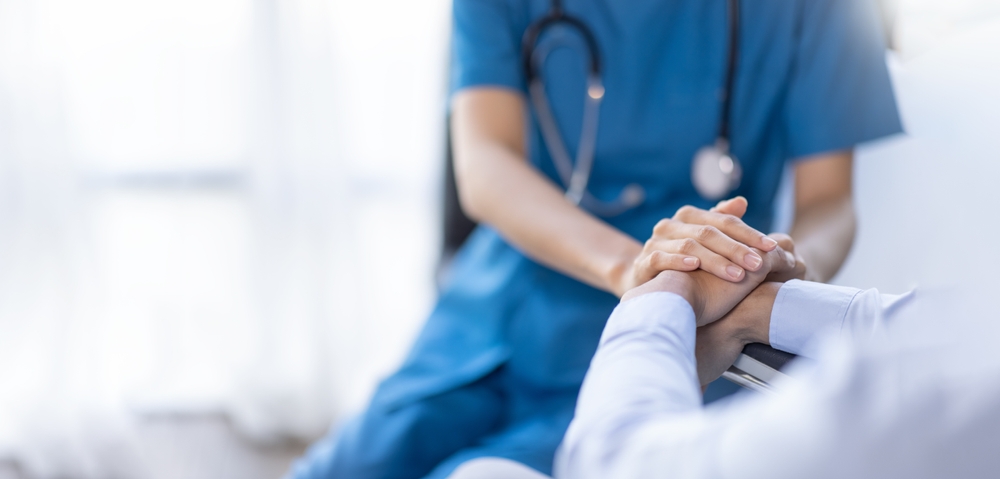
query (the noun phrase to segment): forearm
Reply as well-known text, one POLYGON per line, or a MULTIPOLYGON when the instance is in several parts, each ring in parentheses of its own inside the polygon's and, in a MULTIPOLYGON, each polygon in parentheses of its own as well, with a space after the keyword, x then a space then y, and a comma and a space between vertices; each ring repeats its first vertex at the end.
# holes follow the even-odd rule
MULTIPOLYGON (((468 105, 474 102, 491 102, 490 96, 484 97, 480 91, 480 96, 458 94, 455 99, 455 117, 452 125, 457 183, 462 207, 469 216, 494 228, 509 242, 534 260, 598 288, 619 294, 623 291, 616 291, 620 277, 631 262, 643 249, 639 242, 589 214, 567 200, 559 187, 545 177, 526 160, 523 143, 523 105, 506 98, 493 103, 468 105)), ((500 97, 514 93, 490 93, 500 97)))
POLYGON ((838 272, 853 245, 856 227, 856 221, 852 198, 853 192, 853 150, 845 150, 825 153, 797 161, 795 169, 795 216, 790 235, 796 243, 796 250, 806 266, 806 279, 819 282, 826 282, 838 272))
POLYGON ((477 164, 475 169, 461 173, 462 203, 468 214, 477 220, 493 227, 507 240, 534 260, 600 289, 614 292, 613 278, 623 273, 623 267, 643 249, 639 242, 599 220, 569 202, 558 188, 539 173, 522 158, 517 158, 514 153, 496 148, 482 147, 465 153, 476 157, 477 164))
POLYGON ((807 266, 806 279, 812 281, 825 282, 832 278, 839 270, 848 256, 854 241, 856 226, 856 218, 852 200, 850 194, 840 198, 817 204, 796 212, 795 219, 790 234, 796 243, 796 252, 800 255, 807 266))

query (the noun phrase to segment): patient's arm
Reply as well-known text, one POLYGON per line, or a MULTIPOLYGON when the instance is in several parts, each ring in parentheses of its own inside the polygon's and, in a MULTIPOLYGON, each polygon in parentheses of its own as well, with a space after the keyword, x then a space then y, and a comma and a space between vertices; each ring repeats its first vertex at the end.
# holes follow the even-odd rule
MULTIPOLYGON (((830 454, 830 449, 815 442, 817 431, 803 431, 800 426, 809 423, 818 412, 800 400, 728 408, 725 416, 703 414, 695 354, 696 309, 689 302, 698 292, 686 291, 692 283, 662 281, 653 285, 662 287, 622 303, 609 320, 580 394, 576 414, 557 458, 557 476, 578 478, 627 477, 674 477, 716 477, 722 475, 785 477, 805 477, 811 454, 830 454), (748 459, 761 460, 770 467, 747 472, 742 446, 756 448, 757 454, 748 459), (781 474, 776 474, 775 462, 788 455, 799 460, 781 474), (759 447, 762 436, 771 436, 780 446, 759 447), (766 461, 761 454, 771 454, 766 461)), ((780 288, 774 299, 775 309, 800 301, 813 316, 804 321, 807 326, 800 331, 783 331, 786 319, 777 317, 767 326, 772 342, 777 332, 787 338, 786 347, 802 349, 806 342, 800 332, 834 328, 851 335, 870 334, 881 324, 881 318, 891 313, 911 296, 887 297, 872 290, 864 292, 805 282, 791 282, 780 288), (810 305, 809 290, 823 292, 810 305), (781 294, 791 284, 787 295, 781 294)), ((845 417, 832 424, 845 439, 870 418, 845 417)), ((827 389, 816 394, 834 397, 839 393, 827 389)), ((844 413, 836 408, 821 413, 844 413)), ((823 398, 814 398, 824 408, 823 398)), ((787 312, 800 311, 795 306, 787 312)))
POLYGON ((696 351, 699 379, 702 385, 712 382, 731 366, 746 344, 762 343, 793 354, 811 356, 807 345, 826 330, 853 337, 869 336, 880 326, 878 310, 889 310, 905 301, 912 293, 905 295, 880 294, 876 289, 862 291, 858 289, 794 280, 787 283, 764 283, 728 314, 718 321, 699 328, 697 332, 696 351))

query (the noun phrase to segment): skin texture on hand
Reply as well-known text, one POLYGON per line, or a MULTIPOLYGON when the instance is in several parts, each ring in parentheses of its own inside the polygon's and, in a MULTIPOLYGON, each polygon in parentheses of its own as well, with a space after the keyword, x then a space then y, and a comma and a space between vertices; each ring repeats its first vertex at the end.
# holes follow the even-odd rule
POLYGON ((769 343, 770 314, 781 283, 767 282, 758 287, 732 310, 721 319, 698 329, 696 339, 696 359, 700 384, 704 386, 719 378, 734 362, 746 345, 752 343, 769 343))
POLYGON ((796 269, 795 257, 779 248, 763 255, 764 267, 757 272, 751 273, 740 283, 732 283, 722 280, 702 271, 688 273, 671 271, 663 272, 649 282, 626 293, 621 300, 625 301, 652 292, 671 292, 684 298, 694 310, 698 328, 696 338, 696 359, 700 384, 704 386, 718 378, 736 359, 745 345, 754 342, 769 343, 770 314, 781 283, 771 282, 762 283, 769 274, 780 275, 796 269))
POLYGON ((771 252, 778 244, 775 240, 748 226, 741 219, 747 208, 747 200, 741 196, 722 202, 710 211, 690 206, 681 207, 673 217, 659 221, 653 230, 652 236, 645 243, 642 250, 629 267, 622 270, 620 290, 625 291, 650 280, 660 272, 666 270, 688 271, 698 268, 726 281, 737 282, 742 280, 747 271, 753 272, 759 270, 763 261, 759 252, 771 252), (671 267, 677 261, 676 256, 690 262, 683 268, 671 267))
POLYGON ((763 260, 761 268, 753 272, 749 272, 743 280, 735 283, 720 279, 703 271, 688 272, 666 271, 661 273, 651 281, 629 291, 622 297, 623 301, 645 294, 658 291, 675 293, 686 299, 694 310, 697 323, 699 327, 715 322, 731 311, 763 282, 769 274, 775 274, 794 269, 796 264, 794 256, 780 248, 776 248, 772 251, 765 253, 757 250, 763 260))

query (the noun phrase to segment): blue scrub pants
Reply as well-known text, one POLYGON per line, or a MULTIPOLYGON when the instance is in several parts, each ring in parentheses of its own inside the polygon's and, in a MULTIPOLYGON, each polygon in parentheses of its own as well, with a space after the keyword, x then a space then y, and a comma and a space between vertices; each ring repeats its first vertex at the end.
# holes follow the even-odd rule
POLYGON ((465 461, 480 457, 499 457, 514 460, 550 476, 553 458, 572 417, 578 388, 558 390, 537 390, 514 378, 507 368, 502 366, 485 377, 467 385, 392 408, 382 406, 378 393, 366 411, 310 448, 306 455, 293 466, 286 479, 444 479, 465 461))

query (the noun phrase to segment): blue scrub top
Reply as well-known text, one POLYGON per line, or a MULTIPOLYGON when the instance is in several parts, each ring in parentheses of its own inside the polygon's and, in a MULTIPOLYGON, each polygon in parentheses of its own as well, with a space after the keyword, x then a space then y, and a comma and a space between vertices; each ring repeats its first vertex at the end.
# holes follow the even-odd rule
MULTIPOLYGON (((699 197, 691 181, 691 162, 697 149, 714 142, 719 130, 728 42, 727 0, 566 0, 565 11, 583 20, 595 34, 604 66, 605 88, 590 191, 600 199, 614 199, 627 184, 640 183, 648 195, 644 205, 605 221, 641 241, 647 240, 656 222, 688 204, 706 208, 715 203, 699 197)), ((851 148, 860 143, 902 131, 885 62, 885 49, 876 9, 872 0, 742 0, 738 61, 733 99, 731 149, 744 165, 743 182, 734 193, 750 200, 745 220, 760 231, 770 231, 775 195, 785 163, 814 154, 851 148)), ((527 391, 572 391, 580 385, 616 298, 533 262, 488 227, 479 227, 458 255, 438 303, 401 370, 382 384, 376 399, 398 405, 472 382, 503 364, 527 391)), ((484 86, 505 88, 527 94, 519 46, 525 29, 549 10, 550 0, 454 0, 452 90, 484 86)), ((582 47, 557 49, 548 58, 543 70, 549 99, 568 148, 574 155, 581 128, 587 59, 582 47)), ((533 117, 529 140, 530 162, 557 184, 561 184, 533 117)), ((564 35, 572 43, 582 41, 569 30, 555 28, 545 35, 564 35)))

